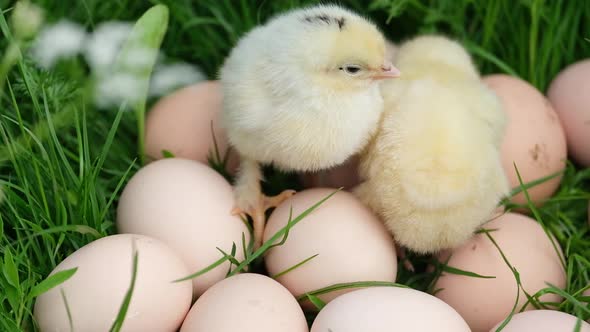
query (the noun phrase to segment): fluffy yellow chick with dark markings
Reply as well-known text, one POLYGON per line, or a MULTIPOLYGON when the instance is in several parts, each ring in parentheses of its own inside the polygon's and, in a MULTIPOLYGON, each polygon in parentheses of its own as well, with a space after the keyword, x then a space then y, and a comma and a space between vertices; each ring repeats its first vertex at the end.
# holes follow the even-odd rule
POLYGON ((500 147, 507 120, 500 101, 495 94, 483 84, 470 56, 459 43, 442 36, 428 35, 417 37, 402 44, 397 52, 395 64, 403 73, 403 78, 383 84, 385 108, 377 133, 361 156, 360 174, 363 181, 354 191, 358 197, 380 215, 398 243, 418 253, 431 253, 461 245, 484 223, 490 218, 502 197, 509 193, 509 185, 501 163, 500 147))
POLYGON ((223 65, 220 78, 223 94, 222 122, 230 143, 239 154, 241 162, 235 185, 235 213, 248 214, 253 218, 255 245, 260 246, 265 222, 264 210, 279 204, 295 192, 289 189, 274 197, 263 196, 259 182, 263 179, 260 164, 271 164, 282 171, 317 171, 341 164, 367 144, 377 125, 383 106, 378 83, 383 79, 397 77, 400 73, 385 58, 385 40, 374 24, 349 10, 333 5, 319 5, 295 10, 278 16, 249 32, 239 41, 223 65))

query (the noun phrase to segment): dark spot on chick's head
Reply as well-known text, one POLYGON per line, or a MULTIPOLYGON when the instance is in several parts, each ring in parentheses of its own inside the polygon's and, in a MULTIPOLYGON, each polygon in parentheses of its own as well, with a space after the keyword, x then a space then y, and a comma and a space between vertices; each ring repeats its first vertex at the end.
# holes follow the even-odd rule
POLYGON ((344 17, 336 18, 330 16, 326 14, 317 14, 315 15, 305 16, 303 19, 304 22, 315 24, 325 24, 329 26, 330 25, 338 25, 339 30, 342 30, 346 23, 346 21, 344 17))

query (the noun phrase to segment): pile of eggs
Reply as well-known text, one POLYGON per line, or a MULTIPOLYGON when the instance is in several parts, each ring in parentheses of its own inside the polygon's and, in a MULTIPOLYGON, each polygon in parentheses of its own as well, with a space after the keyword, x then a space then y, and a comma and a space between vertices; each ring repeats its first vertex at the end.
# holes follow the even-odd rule
MULTIPOLYGON (((396 247, 389 233, 377 217, 348 191, 339 191, 290 229, 286 241, 276 236, 294 218, 341 187, 350 189, 358 183, 355 158, 332 170, 315 174, 300 174, 306 188, 279 205, 270 215, 264 235, 264 242, 275 244, 263 256, 266 274, 243 271, 234 274, 235 261, 223 260, 224 255, 231 254, 239 263, 247 258, 251 236, 247 222, 231 214, 233 197, 231 184, 218 172, 209 166, 209 161, 224 162, 226 171, 234 175, 238 164, 218 123, 222 97, 218 81, 208 81, 184 88, 160 100, 148 113, 146 125, 146 151, 151 160, 130 179, 122 192, 117 209, 117 234, 98 239, 82 247, 60 263, 51 274, 73 268, 77 270, 70 279, 39 296, 35 304, 34 314, 41 331, 105 331, 110 328, 131 284, 135 256, 137 260, 136 280, 122 331, 146 331, 217 332, 234 331, 281 332, 436 331, 495 331, 512 312, 518 294, 517 312, 502 331, 570 331, 577 324, 577 317, 555 310, 537 310, 526 298, 551 285, 564 289, 566 285, 565 258, 560 246, 535 220, 524 214, 504 213, 485 225, 489 231, 476 234, 461 247, 441 253, 434 258, 452 268, 477 274, 469 275, 444 271, 436 281, 431 294, 395 284, 398 266, 396 247), (309 329, 305 311, 319 311, 309 329), (516 284, 515 271, 519 274, 520 284, 516 284), (358 287, 343 287, 355 282, 358 287)), ((502 101, 510 120, 502 149, 504 166, 513 187, 519 186, 514 164, 525 183, 563 171, 568 154, 580 165, 590 165, 590 96, 573 92, 583 86, 590 90, 590 61, 582 61, 564 70, 552 83, 547 98, 527 82, 507 75, 493 75, 482 78, 502 101)), ((543 204, 559 187, 561 177, 557 176, 527 190, 535 204, 543 204)), ((558 303, 563 300, 558 294, 547 292, 535 299, 543 303, 558 303)), ((518 205, 526 202, 523 194, 511 198, 518 205)), ((590 325, 582 321, 582 331, 590 332, 590 325)))

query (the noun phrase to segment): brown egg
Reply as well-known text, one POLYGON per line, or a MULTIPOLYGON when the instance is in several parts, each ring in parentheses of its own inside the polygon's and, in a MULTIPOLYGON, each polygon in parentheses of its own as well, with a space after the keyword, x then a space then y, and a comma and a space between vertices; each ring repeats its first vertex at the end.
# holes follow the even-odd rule
MULTIPOLYGON (((524 184, 548 176, 564 169, 566 164, 567 152, 565 134, 558 117, 548 100, 535 88, 524 80, 506 75, 501 74, 486 76, 483 80, 501 99, 509 119, 502 147, 502 162, 512 188, 519 188, 519 181, 514 167, 515 163, 524 184)), ((531 200, 537 204, 553 195, 561 182, 560 176, 528 189, 531 200)), ((526 199, 522 192, 512 199, 515 204, 526 204, 526 199)))
POLYGON ((180 332, 235 332, 239 331, 248 332, 309 332, 304 314, 296 300, 283 286, 274 280, 264 275, 249 273, 245 273, 224 279, 205 292, 195 303, 186 317, 180 332))
MULTIPOLYGON (((155 160, 163 158, 162 150, 170 151, 174 156, 206 163, 209 157, 217 158, 213 136, 215 134, 219 155, 219 159, 223 160, 228 151, 228 145, 225 133, 219 122, 219 116, 222 105, 222 95, 219 83, 214 80, 185 87, 159 100, 147 114, 145 145, 146 153, 151 159, 155 160)), ((235 172, 238 163, 238 159, 233 150, 229 150, 227 170, 231 173, 235 172)))
MULTIPOLYGON (((326 201, 314 211, 303 219, 290 230, 286 241, 283 245, 272 248, 265 257, 265 263, 270 275, 274 276, 291 268, 314 255, 318 256, 293 270, 276 278, 281 283, 296 296, 336 284, 364 281, 378 281, 395 282, 397 270, 397 259, 394 243, 388 231, 375 215, 349 192, 340 191, 326 201)), ((264 235, 264 242, 268 240, 287 224, 292 205, 294 218, 333 192, 335 189, 317 188, 299 192, 278 206, 270 216, 264 235)), ((340 295, 354 289, 350 289, 324 294, 319 296, 325 303, 340 295)), ((310 304, 305 304, 306 308, 312 308, 310 304)))
POLYGON ((332 188, 340 188, 342 187, 346 190, 351 190, 360 183, 360 180, 358 172, 358 157, 355 155, 350 158, 344 163, 333 168, 312 173, 302 173, 300 177, 305 188, 327 187, 332 188))
MULTIPOLYGON (((554 310, 533 310, 515 314, 507 325, 502 330, 502 332, 559 332, 563 331, 566 332, 574 331, 577 321, 577 317, 570 314, 554 310)), ((590 332, 590 325, 582 320, 581 325, 580 332, 590 332)), ((500 322, 488 332, 495 332, 503 322, 500 322)))
POLYGON ((190 281, 172 282, 185 276, 190 272, 180 257, 170 248, 162 242, 150 237, 132 234, 119 234, 101 238, 85 245, 63 260, 50 274, 55 276, 56 272, 77 268, 72 277, 61 284, 40 295, 36 300, 34 311, 35 319, 41 331, 70 331, 70 317, 75 331, 108 331, 115 319, 131 283, 133 266, 134 246, 137 251, 137 274, 128 311, 121 331, 177 331, 190 308, 192 289, 190 281), (64 301, 64 297, 67 301, 67 307, 64 301))
MULTIPOLYGON (((218 248, 230 253, 234 242, 237 248, 242 248, 242 235, 248 245, 250 238, 250 233, 242 220, 230 213, 235 203, 232 188, 222 176, 206 165, 192 160, 176 158, 168 158, 153 162, 142 168, 128 181, 121 195, 117 209, 117 228, 120 233, 144 234, 164 241, 183 258, 191 274, 200 271, 223 257, 218 248)), ((228 261, 193 279, 194 293, 197 297, 211 286, 224 278, 231 265, 228 261)), ((237 250, 236 257, 239 261, 244 259, 243 250, 237 250)))
MULTIPOLYGON (((441 253, 437 258, 444 263, 452 252, 448 266, 485 276, 492 276, 496 278, 482 278, 466 276, 444 272, 435 285, 436 296, 455 308, 467 322, 474 332, 487 332, 496 324, 504 319, 510 312, 516 300, 516 279, 503 259, 499 251, 485 234, 477 234, 464 245, 454 250, 441 253)), ((490 234, 499 246, 511 265, 519 272, 523 288, 530 294, 534 294, 538 291, 547 287, 546 282, 565 289, 566 281, 566 274, 559 257, 562 253, 557 242, 558 254, 541 226, 533 219, 523 215, 512 213, 507 213, 484 225, 485 230, 493 230, 490 234)), ((562 298, 554 294, 544 294, 540 299, 547 302, 559 302, 562 298)), ((526 296, 520 291, 518 310, 526 301, 526 296)), ((526 310, 532 309, 530 304, 526 310)))
POLYGON ((590 59, 586 59, 572 64, 559 73, 551 83, 547 93, 548 97, 558 114, 564 127, 567 139, 568 151, 573 158, 583 166, 590 167, 590 92, 590 59))

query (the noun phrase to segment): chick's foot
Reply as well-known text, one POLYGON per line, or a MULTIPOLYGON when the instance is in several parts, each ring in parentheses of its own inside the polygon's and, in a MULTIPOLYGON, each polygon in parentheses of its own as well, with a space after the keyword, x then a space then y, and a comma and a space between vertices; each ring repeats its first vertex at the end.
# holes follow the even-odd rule
POLYGON ((258 249, 262 243, 266 220, 265 212, 270 208, 276 207, 296 193, 294 190, 285 190, 275 196, 267 196, 263 194, 259 194, 259 197, 255 204, 250 204, 246 207, 240 207, 239 205, 233 208, 232 213, 234 215, 241 215, 246 214, 252 217, 254 234, 254 250, 258 249))

